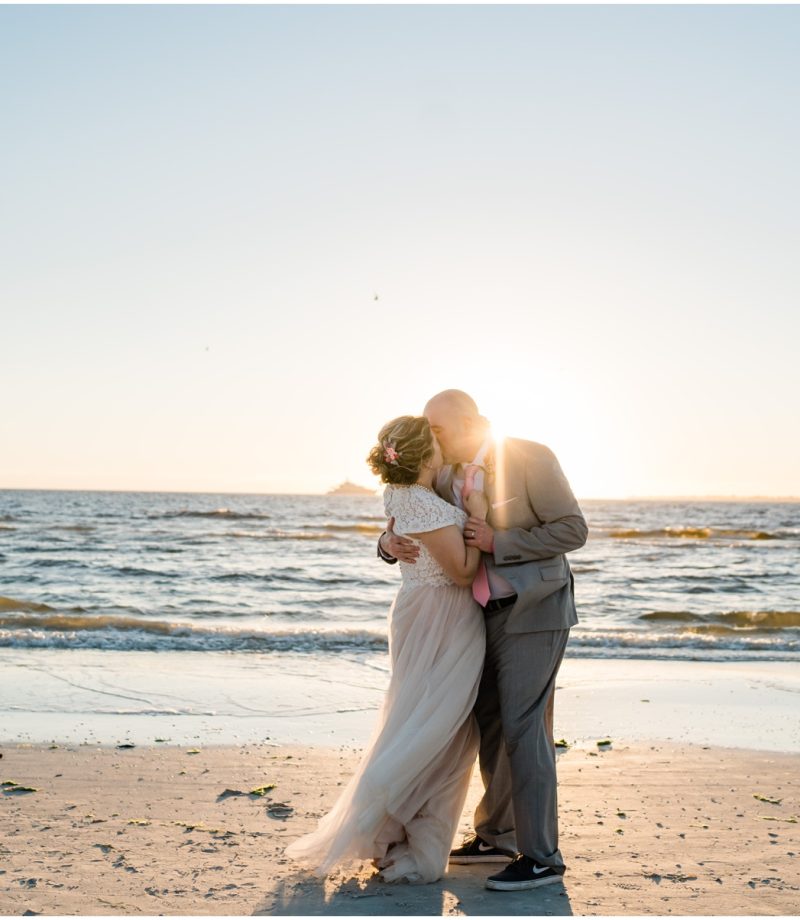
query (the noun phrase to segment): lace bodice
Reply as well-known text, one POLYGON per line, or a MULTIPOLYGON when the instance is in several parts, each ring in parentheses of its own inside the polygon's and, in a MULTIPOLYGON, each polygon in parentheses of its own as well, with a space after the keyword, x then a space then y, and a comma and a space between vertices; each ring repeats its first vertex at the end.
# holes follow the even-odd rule
MULTIPOLYGON (((387 516, 395 516, 394 532, 400 535, 429 532, 454 523, 462 530, 468 516, 465 512, 424 487, 416 485, 400 486, 388 484, 384 492, 384 505, 387 516)), ((399 565, 404 584, 415 584, 450 585, 454 583, 421 542, 410 537, 421 549, 416 563, 410 564, 400 561, 399 565)))

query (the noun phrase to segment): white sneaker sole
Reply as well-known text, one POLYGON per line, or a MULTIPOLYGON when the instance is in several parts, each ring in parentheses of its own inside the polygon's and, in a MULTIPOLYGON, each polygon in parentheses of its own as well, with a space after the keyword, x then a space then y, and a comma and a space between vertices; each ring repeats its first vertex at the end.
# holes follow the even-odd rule
POLYGON ((482 863, 508 863, 515 857, 511 855, 506 856, 488 855, 486 856, 467 856, 449 857, 448 864, 462 865, 466 865, 482 863))
POLYGON ((516 881, 499 881, 487 879, 485 886, 487 889, 503 891, 509 891, 530 889, 548 884, 557 883, 563 881, 560 875, 546 877, 539 879, 535 879, 516 881))

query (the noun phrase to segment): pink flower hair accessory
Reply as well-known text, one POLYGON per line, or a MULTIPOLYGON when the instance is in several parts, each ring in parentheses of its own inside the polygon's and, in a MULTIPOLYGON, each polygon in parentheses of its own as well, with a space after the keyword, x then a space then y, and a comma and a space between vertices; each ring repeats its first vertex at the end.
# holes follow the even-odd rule
POLYGON ((384 461, 393 465, 398 465, 398 461, 399 455, 393 444, 386 442, 383 444, 384 450, 384 461))

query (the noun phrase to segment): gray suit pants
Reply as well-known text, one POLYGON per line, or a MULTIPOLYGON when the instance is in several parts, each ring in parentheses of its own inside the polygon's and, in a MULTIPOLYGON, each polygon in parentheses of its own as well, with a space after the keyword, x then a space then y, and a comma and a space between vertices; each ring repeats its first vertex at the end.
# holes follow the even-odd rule
POLYGON ((553 735, 553 708, 556 677, 562 661, 570 628, 507 635, 504 628, 509 610, 486 614, 487 652, 483 675, 474 711, 480 728, 481 740, 479 760, 485 791, 475 813, 475 832, 487 843, 505 850, 522 853, 563 873, 566 868, 558 844, 556 756, 553 735))

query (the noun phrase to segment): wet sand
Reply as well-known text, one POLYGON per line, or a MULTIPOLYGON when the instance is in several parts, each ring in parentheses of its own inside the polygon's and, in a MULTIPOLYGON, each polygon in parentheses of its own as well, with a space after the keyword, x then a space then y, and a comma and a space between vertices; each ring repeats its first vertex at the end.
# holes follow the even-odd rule
MULTIPOLYGON (((142 745, 164 737, 174 744, 255 744, 267 741, 313 747, 361 746, 368 741, 389 678, 387 655, 333 655, 323 659, 303 654, 119 652, 45 649, 35 651, 0 648, 0 696, 4 709, 0 723, 0 742, 116 744, 127 741, 142 745)), ((697 661, 566 657, 559 670, 555 707, 555 733, 573 743, 589 743, 606 735, 633 740, 800 752, 800 668, 797 661, 697 661)))

